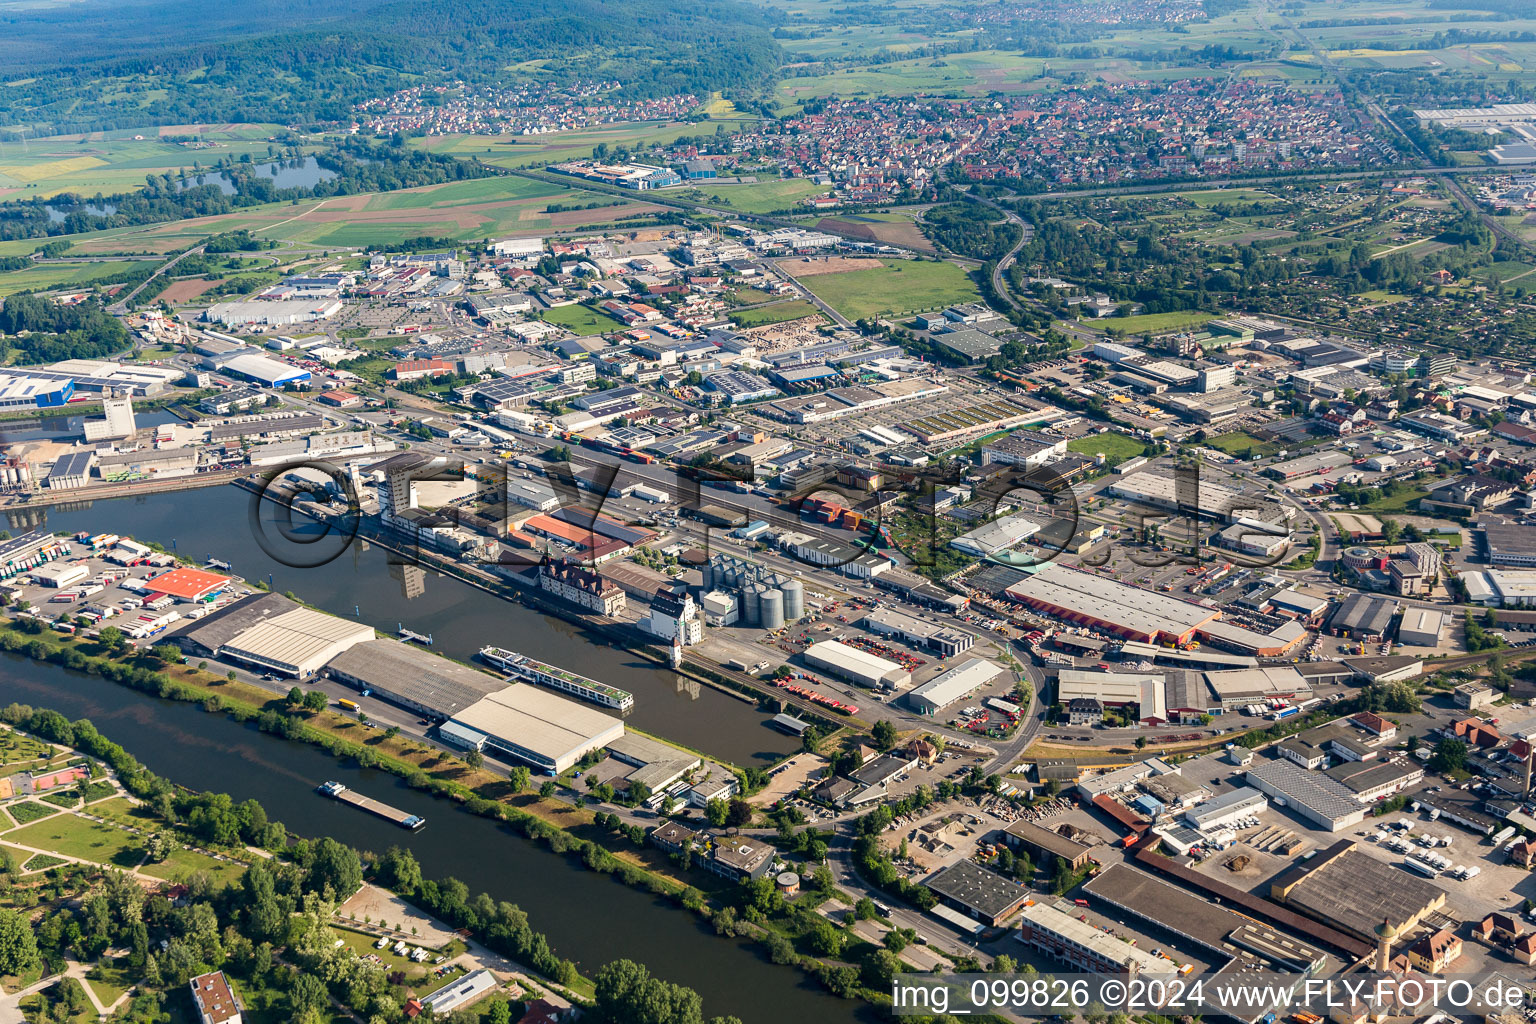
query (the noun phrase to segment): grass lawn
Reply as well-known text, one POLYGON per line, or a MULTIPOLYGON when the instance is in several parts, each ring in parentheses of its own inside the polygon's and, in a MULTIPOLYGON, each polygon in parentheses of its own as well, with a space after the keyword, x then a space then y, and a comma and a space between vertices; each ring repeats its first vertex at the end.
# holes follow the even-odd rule
POLYGON ((22 866, 22 871, 40 871, 70 863, 64 859, 48 854, 37 854, 27 859, 22 866))
POLYGON ((830 274, 808 276, 799 280, 801 284, 849 319, 907 315, 980 299, 979 293, 964 270, 949 262, 884 260, 881 267, 830 274))
POLYGON ((127 868, 136 866, 141 858, 141 844, 138 838, 118 828, 89 821, 74 815, 59 815, 8 833, 6 837, 10 842, 85 860, 127 868))
POLYGON ((137 808, 124 796, 91 805, 88 811, 93 815, 134 827, 147 827, 155 824, 155 819, 151 813, 137 813, 137 808))
POLYGON ((197 851, 186 849, 177 849, 163 862, 144 865, 141 870, 146 875, 169 880, 201 871, 207 873, 217 886, 227 885, 243 875, 246 866, 235 862, 217 860, 197 851))
POLYGON ((748 310, 735 311, 728 314, 729 319, 738 326, 746 328, 784 322, 811 316, 825 319, 809 301, 795 300, 765 306, 748 310))
MULTIPOLYGON (((419 996, 428 994, 460 977, 456 971, 439 978, 433 976, 430 961, 438 955, 435 951, 427 964, 419 964, 394 953, 391 948, 396 937, 412 947, 419 945, 410 934, 394 936, 389 946, 382 949, 375 949, 376 937, 342 927, 332 926, 331 931, 360 957, 376 956, 383 961, 385 973, 403 972, 407 986, 419 996)), ((455 940, 441 954, 451 958, 464 950, 462 942, 455 940)))
POLYGON ((1145 448, 1145 443, 1113 431, 1091 435, 1070 441, 1067 446, 1068 450, 1087 456, 1103 453, 1109 465, 1113 466, 1142 454, 1145 448))
POLYGON ((545 311, 540 316, 546 322, 563 327, 579 335, 588 336, 623 330, 625 325, 605 314, 584 305, 577 304, 569 306, 558 306, 545 311))
POLYGON ((57 813, 54 808, 31 801, 25 801, 9 805, 7 809, 14 820, 23 825, 43 819, 57 813))
POLYGON ((102 1004, 109 1006, 136 984, 137 980, 124 969, 104 959, 91 968, 87 975, 88 984, 102 1004))
POLYGON ((1099 321, 1106 329, 1114 328, 1128 335, 1137 335, 1152 332, 1181 330, 1198 326, 1217 317, 1214 313, 1181 311, 1175 312, 1124 317, 1111 317, 1099 321))
POLYGON ((1282 446, 1274 442, 1264 442, 1246 433, 1238 431, 1207 438, 1205 445, 1231 455, 1247 458, 1256 453, 1261 457, 1270 455, 1281 450, 1282 446))
POLYGON ((1419 500, 1429 494, 1428 490, 1413 488, 1403 488, 1393 495, 1384 497, 1378 501, 1360 507, 1359 511, 1380 514, 1403 514, 1411 511, 1416 507, 1419 500))

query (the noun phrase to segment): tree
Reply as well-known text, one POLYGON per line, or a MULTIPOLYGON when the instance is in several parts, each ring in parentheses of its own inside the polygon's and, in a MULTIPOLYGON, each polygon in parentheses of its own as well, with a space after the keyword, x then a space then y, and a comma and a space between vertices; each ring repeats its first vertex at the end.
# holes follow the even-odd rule
POLYGON ((305 693, 303 699, 303 706, 305 710, 314 713, 324 710, 329 705, 329 698, 323 691, 312 690, 305 693))
POLYGON ((888 990, 894 977, 900 970, 900 962, 895 953, 885 949, 877 949, 870 952, 864 959, 860 973, 861 980, 867 987, 878 990, 888 990))
POLYGON ((362 883, 362 865, 357 853, 349 847, 328 837, 322 837, 313 847, 313 857, 306 879, 306 887, 323 892, 328 885, 337 899, 346 899, 358 890, 362 883))
POLYGON ((706 818, 712 826, 719 828, 725 826, 729 810, 728 804, 722 799, 713 799, 707 802, 705 809, 706 818))
POLYGON ((483 765, 483 753, 477 748, 471 748, 465 753, 464 758, 465 763, 470 767, 474 769, 480 769, 483 765))
POLYGON ((699 995, 690 989, 652 977, 644 966, 627 959, 618 959, 599 969, 594 979, 594 996, 599 1018, 613 1024, 702 1024, 702 1004, 699 995))
POLYGON ((27 920, 20 912, 10 909, 0 909, 0 975, 21 975, 35 967, 39 962, 39 954, 35 935, 27 920))
POLYGON ((881 751, 888 751, 895 745, 897 734, 895 727, 889 720, 881 719, 874 724, 871 729, 871 736, 874 747, 881 751))
POLYGON ((825 918, 818 917, 813 923, 806 935, 807 947, 818 956, 835 957, 841 953, 844 942, 844 933, 825 918))
POLYGON ((727 809, 726 824, 735 827, 741 827, 750 823, 754 812, 752 807, 744 800, 737 798, 732 798, 729 803, 727 809))
POLYGON ((111 652, 119 651, 126 644, 126 639, 123 633, 116 627, 109 626, 101 629, 99 635, 100 642, 105 649, 111 652))
POLYGON ((164 861, 176 847, 173 837, 166 832, 157 830, 148 835, 145 842, 145 853, 148 860, 157 863, 164 861))
POLYGON ((304 702, 304 691, 295 684, 288 692, 285 699, 287 706, 292 709, 296 709, 302 706, 304 702))
POLYGON ((1431 769, 1438 772, 1450 772, 1464 770, 1467 761, 1468 747, 1464 740, 1453 738, 1445 738, 1437 743, 1428 764, 1431 769))

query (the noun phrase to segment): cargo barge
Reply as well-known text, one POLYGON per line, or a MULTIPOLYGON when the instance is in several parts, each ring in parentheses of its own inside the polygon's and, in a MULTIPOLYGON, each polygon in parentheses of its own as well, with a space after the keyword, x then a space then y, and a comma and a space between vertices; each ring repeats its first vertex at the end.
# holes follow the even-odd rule
POLYGON ((317 787, 317 792, 336 800, 352 805, 411 831, 419 831, 426 823, 426 818, 407 813, 384 803, 362 795, 335 781, 328 781, 317 787))

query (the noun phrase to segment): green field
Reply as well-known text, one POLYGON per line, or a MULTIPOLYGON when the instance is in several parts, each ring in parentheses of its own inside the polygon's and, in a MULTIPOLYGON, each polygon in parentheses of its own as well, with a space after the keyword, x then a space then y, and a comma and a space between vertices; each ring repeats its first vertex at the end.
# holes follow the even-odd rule
POLYGON ((134 867, 141 858, 141 842, 138 837, 114 827, 93 822, 75 815, 60 814, 42 821, 5 833, 6 841, 79 859, 125 867, 134 867))
POLYGON ((810 302, 802 300, 794 300, 769 305, 747 310, 741 310, 729 313, 729 319, 739 327, 747 328, 779 323, 811 316, 825 319, 810 302))
POLYGON ((701 182, 696 188, 670 193, 669 198, 689 199, 693 201, 723 206, 749 213, 767 213, 795 208, 803 198, 827 192, 827 188, 805 179, 790 178, 769 180, 745 184, 720 184, 701 182))
POLYGON ((1146 447, 1145 443, 1114 431, 1091 435, 1068 442, 1068 450, 1090 457, 1103 452, 1110 467, 1142 454, 1146 447))
MULTIPOLYGON (((437 153, 446 153, 463 158, 478 157, 482 162, 508 168, 543 167, 547 164, 589 158, 598 144, 606 143, 611 149, 669 143, 680 137, 714 133, 715 125, 706 120, 700 123, 688 122, 625 124, 535 136, 507 135, 447 135, 410 140, 410 144, 437 153)), ((739 119, 730 118, 720 123, 730 123, 739 119)))
POLYGON ((187 126, 185 131, 167 129, 168 134, 197 134, 214 145, 202 150, 160 140, 154 129, 114 131, 103 135, 53 137, 29 140, 25 147, 12 136, 0 141, 0 200, 42 198, 69 191, 86 197, 134 191, 143 187, 147 176, 191 170, 195 161, 206 168, 219 160, 250 154, 253 161, 261 162, 269 156, 267 138, 282 129, 275 125, 224 125, 220 126, 187 126), (146 137, 135 140, 135 133, 146 137))
POLYGON ((1091 320, 1083 322, 1101 324, 1107 330, 1112 328, 1129 335, 1188 329, 1196 327, 1212 319, 1216 318, 1217 314, 1204 312, 1171 312, 1124 317, 1111 317, 1095 321, 1091 320))
MULTIPOLYGON (((135 265, 123 262, 103 262, 99 263, 54 263, 38 264, 18 270, 0 273, 0 297, 24 291, 37 291, 68 287, 89 287, 94 281, 120 274, 135 265)), ((32 240, 37 244, 43 244, 43 240, 32 240)))
POLYGON ((578 304, 567 306, 558 306, 544 311, 540 314, 542 321, 563 327, 579 335, 588 336, 623 330, 623 324, 605 314, 584 305, 578 304))
POLYGON ((146 875, 169 880, 177 879, 202 871, 210 876, 216 885, 226 885, 240 877, 245 872, 245 865, 234 862, 217 860, 200 852, 183 848, 174 850, 163 862, 144 865, 140 870, 146 875))
POLYGON ((1231 455, 1243 458, 1248 458, 1256 454, 1262 457, 1274 454, 1283 448, 1279 443, 1262 441, 1244 432, 1238 431, 1207 438, 1205 445, 1231 455))
POLYGON ((980 294, 964 270, 952 263, 925 261, 882 261, 882 267, 800 278, 798 282, 849 319, 907 315, 939 309, 953 304, 980 300, 980 294))

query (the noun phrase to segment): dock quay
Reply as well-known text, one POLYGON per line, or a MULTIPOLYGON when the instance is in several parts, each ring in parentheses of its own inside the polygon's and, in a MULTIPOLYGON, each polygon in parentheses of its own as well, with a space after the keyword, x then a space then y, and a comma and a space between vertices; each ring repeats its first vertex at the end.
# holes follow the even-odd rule
POLYGON ((426 825, 426 819, 420 816, 409 814, 375 799, 362 795, 335 781, 328 781, 317 787, 317 792, 336 800, 356 807, 411 831, 417 831, 426 825))
POLYGON ((630 692, 589 678, 562 668, 538 661, 520 653, 496 647, 487 646, 478 652, 481 659, 521 680, 548 687, 599 705, 627 712, 634 707, 634 698, 630 692))

